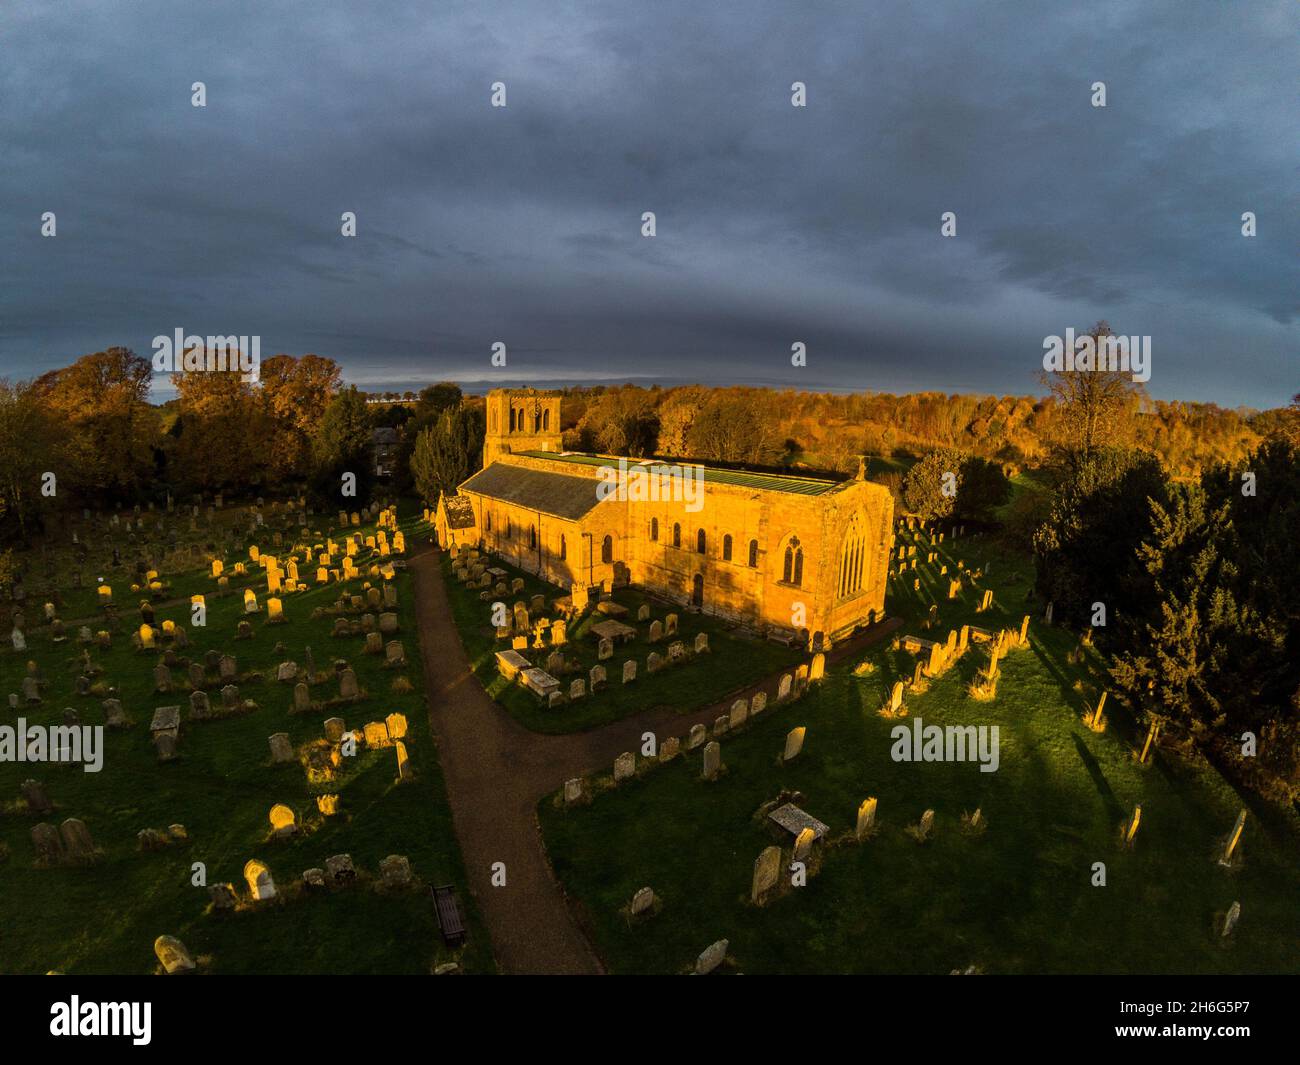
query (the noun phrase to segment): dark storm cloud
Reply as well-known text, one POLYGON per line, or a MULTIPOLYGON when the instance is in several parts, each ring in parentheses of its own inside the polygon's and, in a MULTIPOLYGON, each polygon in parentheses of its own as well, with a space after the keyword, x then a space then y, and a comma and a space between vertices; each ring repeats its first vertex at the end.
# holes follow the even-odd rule
POLYGON ((263 353, 315 351, 339 359, 351 380, 381 389, 447 376, 489 381, 491 343, 508 344, 510 380, 630 377, 843 388, 1034 391, 1044 336, 1106 318, 1120 331, 1153 335, 1155 395, 1273 406, 1297 391, 1293 82, 1297 23, 1292 3, 844 3, 443 3, 11 4, 0 10, 1 373, 27 376, 117 342, 148 354, 151 337, 172 332, 261 334, 263 353), (59 237, 39 237, 41 212, 57 212, 59 237), (506 82, 509 107, 488 107, 489 85, 506 82), (790 83, 807 82, 809 107, 790 107, 790 83), (940 214, 957 212, 958 238, 939 237, 940 214), (808 368, 789 367, 790 344, 808 344, 808 368), (341 212, 357 212, 359 236, 339 236, 341 212), (1256 211, 1261 235, 1242 238, 1240 215, 1256 211), (641 212, 656 212, 658 237, 639 236, 641 212), (206 82, 208 107, 190 107, 191 82, 206 82), (1095 80, 1107 82, 1108 107, 1089 106, 1095 80))

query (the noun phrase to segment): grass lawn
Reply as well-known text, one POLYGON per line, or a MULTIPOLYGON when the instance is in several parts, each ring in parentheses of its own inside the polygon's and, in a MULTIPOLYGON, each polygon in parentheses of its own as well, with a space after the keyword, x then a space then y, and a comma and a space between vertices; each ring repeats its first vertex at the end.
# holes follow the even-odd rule
POLYGON ((1300 972, 1299 827, 1295 817, 1242 799, 1211 768, 1162 751, 1145 767, 1134 756, 1142 736, 1112 696, 1105 733, 1092 733, 1079 718, 1100 689, 1102 663, 1094 652, 1078 666, 1066 662, 1076 635, 1040 623, 1041 603, 1025 603, 1032 566, 979 537, 939 547, 951 571, 958 557, 973 567, 992 560, 993 611, 976 616, 977 591, 967 588, 958 602, 946 601, 946 577, 918 562, 919 592, 908 575, 891 581, 889 612, 909 619, 903 631, 942 638, 965 622, 992 628, 1017 626, 1023 613, 1032 614, 1031 647, 1006 656, 996 700, 977 703, 965 687, 988 653, 977 646, 922 693, 904 695, 909 716, 892 722, 879 715, 894 680, 911 678, 913 656, 883 645, 868 656, 875 672, 855 677, 852 661, 838 666, 804 700, 773 710, 721 744, 725 774, 715 783, 701 782, 698 750, 569 812, 548 798, 538 808, 550 858, 612 972, 681 973, 714 940, 729 939, 729 970, 750 973, 944 973, 974 964, 989 973, 1300 972), (767 845, 782 844, 788 868, 791 838, 755 813, 784 791, 799 793, 798 805, 831 828, 815 876, 759 909, 748 902, 754 860, 767 845), (976 763, 895 762, 890 729, 918 717, 928 724, 998 725, 1001 768, 983 774, 976 763), (1224 870, 1214 860, 1242 805, 1251 807, 1236 869, 1224 870), (660 913, 632 925, 622 911, 635 891, 648 884, 662 900, 660 913), (878 797, 878 836, 864 844, 852 841, 857 806, 868 796, 878 797), (808 727, 803 753, 786 767, 777 762, 786 731, 797 724, 808 727), (1118 832, 1137 802, 1143 809, 1134 849, 1121 849, 1118 832), (920 845, 903 831, 931 807, 936 816, 930 841, 920 845), (1226 940, 1217 923, 1235 899, 1241 901, 1241 922, 1226 940), (979 807, 987 825, 982 834, 968 833, 960 818, 979 807), (935 633, 920 633, 930 603, 939 603, 941 623, 935 633), (1092 886, 1097 862, 1105 864, 1106 886, 1092 886))
MULTIPOLYGON (((491 624, 490 603, 479 599, 480 590, 460 583, 451 574, 450 556, 444 556, 444 575, 455 621, 472 668, 489 695, 522 724, 534 732, 554 734, 584 731, 657 706, 672 706, 685 713, 718 700, 778 670, 796 665, 805 657, 796 649, 740 633, 723 621, 653 599, 633 588, 618 589, 612 597, 629 610, 621 620, 638 629, 638 639, 616 645, 614 656, 604 662, 609 682, 605 690, 552 710, 521 685, 507 680, 498 673, 494 653, 511 647, 508 640, 498 640, 491 624), (699 631, 708 633, 711 652, 651 675, 646 672, 646 658, 653 651, 664 657, 673 638, 683 640, 689 652, 699 631), (650 621, 636 623, 637 608, 645 602, 651 606, 651 618, 662 621, 670 611, 679 615, 678 636, 652 644, 645 639, 650 621), (629 658, 637 659, 637 681, 622 685, 622 663, 629 658)), ((592 610, 569 628, 564 654, 577 668, 559 677, 567 694, 570 680, 587 677, 589 669, 597 663, 597 641, 589 631, 592 624, 608 619, 592 610)), ((528 603, 534 594, 542 594, 549 602, 565 592, 497 559, 491 563, 524 580, 523 593, 499 597, 509 606, 520 600, 528 603)), ((533 664, 544 669, 550 647, 520 652, 533 664)))
MULTIPOLYGON (((0 972, 145 974, 155 970, 154 938, 174 934, 215 973, 427 973, 435 964, 456 960, 468 971, 493 971, 490 943, 469 894, 427 718, 409 575, 398 569, 400 634, 409 664, 403 671, 382 669, 383 657, 362 654, 362 637, 330 638, 334 617, 310 618, 313 608, 333 605, 341 586, 315 586, 315 564, 299 564, 311 590, 281 596, 289 625, 266 626, 264 613, 253 617, 254 639, 234 640, 245 587, 254 587, 265 610, 266 580, 260 567, 235 577, 233 554, 225 559, 231 589, 222 599, 208 570, 161 574, 175 583, 166 602, 156 606, 156 626, 168 618, 187 629, 191 646, 178 655, 200 661, 208 647, 236 654, 243 677, 239 694, 260 704, 248 715, 191 723, 185 668, 173 669, 173 693, 155 695, 152 672, 161 655, 132 650, 129 633, 141 622, 127 569, 106 570, 124 624, 110 650, 90 649, 134 724, 127 731, 105 731, 104 767, 98 774, 67 766, 0 763, 1 896, 5 901, 5 928, 0 940, 0 972), (367 750, 362 744, 335 784, 310 784, 299 762, 271 766, 268 736, 287 731, 295 747, 323 735, 323 719, 337 715, 353 730, 394 712, 405 714, 414 781, 398 784, 394 749, 367 750), (338 853, 349 853, 359 873, 377 878, 379 862, 389 854, 406 855, 423 885, 453 883, 467 916, 469 944, 453 954, 443 946, 426 888, 386 896, 364 887, 299 897, 301 873, 338 853), (360 701, 292 715, 292 686, 274 681, 276 664, 290 658, 301 665, 310 644, 321 681, 311 689, 314 701, 338 697, 332 662, 345 657, 355 670, 364 696, 360 701), (41 820, 57 825, 72 816, 84 821, 103 856, 93 867, 37 868, 30 831, 41 820), (208 885, 230 881, 245 901, 244 864, 254 857, 268 864, 283 899, 229 915, 210 914, 207 888, 191 885, 192 863, 204 862, 208 885), (182 705, 180 759, 160 765, 150 742, 149 724, 156 706, 182 705), (269 842, 268 811, 276 802, 291 806, 306 831, 289 841, 269 842), (141 852, 137 832, 184 824, 190 841, 158 852, 141 852), (45 817, 29 813, 19 796, 19 783, 31 777, 43 782, 56 810, 45 817), (190 628, 189 594, 207 594, 207 627, 190 628), (322 819, 314 799, 323 792, 341 795, 341 815, 322 819), (399 674, 411 681, 412 693, 394 694, 391 683, 399 674)), ((58 724, 65 707, 75 708, 83 724, 103 725, 102 697, 75 696, 78 625, 100 629, 90 588, 66 594, 67 643, 54 645, 37 597, 26 605, 28 652, 0 651, 0 693, 19 691, 28 658, 37 662, 47 682, 42 706, 18 712, 32 724, 58 724)), ((286 559, 289 548, 273 548, 270 528, 245 541, 240 522, 238 538, 286 559)), ((221 706, 220 684, 211 676, 206 686, 215 709, 221 706)), ((371 577, 346 584, 355 593, 371 577)), ((234 520, 231 507, 218 518, 234 520)))

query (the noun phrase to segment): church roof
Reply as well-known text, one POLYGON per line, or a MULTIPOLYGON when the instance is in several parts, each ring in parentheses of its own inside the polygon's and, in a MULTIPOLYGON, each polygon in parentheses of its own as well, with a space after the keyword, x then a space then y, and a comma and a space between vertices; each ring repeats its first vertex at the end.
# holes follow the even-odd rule
MULTIPOLYGON (((670 469, 675 465, 701 469, 705 484, 724 484, 766 491, 776 491, 809 496, 822 495, 842 487, 843 482, 785 474, 764 473, 711 467, 702 463, 683 460, 673 463, 656 460, 642 460, 626 459, 632 465, 643 464, 650 468, 670 469)), ((618 463, 617 458, 581 453, 559 453, 535 451, 517 452, 524 457, 552 460, 584 466, 605 466, 618 463)))
POLYGON ((473 528, 476 524, 476 519, 471 502, 468 497, 459 495, 448 497, 443 497, 448 526, 453 529, 462 529, 473 528))
POLYGON ((459 487, 462 492, 470 492, 570 520, 581 518, 597 505, 597 483, 594 479, 531 469, 507 463, 495 463, 473 476, 459 487))

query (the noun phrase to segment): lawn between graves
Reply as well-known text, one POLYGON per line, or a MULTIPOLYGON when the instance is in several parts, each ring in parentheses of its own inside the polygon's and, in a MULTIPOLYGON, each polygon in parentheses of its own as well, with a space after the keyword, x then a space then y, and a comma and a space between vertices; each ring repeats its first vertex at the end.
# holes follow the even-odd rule
MULTIPOLYGON (((265 625, 266 579, 260 567, 237 577, 227 556, 230 591, 221 599, 207 569, 174 575, 168 601, 156 605, 156 626, 168 618, 187 628, 191 646, 178 654, 199 660, 210 647, 238 657, 240 697, 255 699, 259 709, 244 716, 190 723, 185 669, 173 669, 173 693, 154 695, 152 671, 162 655, 132 650, 129 633, 141 623, 126 568, 105 571, 124 624, 110 651, 91 651, 134 723, 126 732, 105 731, 105 765, 97 775, 69 766, 0 763, 0 836, 6 853, 0 867, 6 926, 0 940, 0 972, 145 974, 155 970, 154 938, 174 934, 213 974, 428 973, 433 965, 455 960, 468 971, 494 971, 490 942, 470 895, 428 723, 410 577, 397 570, 399 634, 406 651, 406 669, 384 670, 382 657, 362 654, 362 637, 330 638, 334 616, 311 620, 312 609, 331 606, 343 589, 359 593, 367 578, 315 586, 315 564, 299 561, 310 590, 281 596, 288 625, 265 625), (395 712, 405 714, 415 780, 398 785, 395 750, 358 748, 356 760, 333 785, 309 785, 299 762, 271 766, 268 735, 287 731, 295 747, 321 735, 324 718, 340 715, 351 730, 395 712), (301 872, 338 853, 349 853, 360 875, 377 878, 378 863, 389 854, 407 855, 420 886, 402 894, 383 895, 365 886, 296 898, 301 872), (312 687, 313 701, 338 698, 332 661, 345 657, 356 671, 363 699, 293 716, 291 685, 275 683, 275 668, 282 659, 302 663, 310 644, 322 681, 312 687), (84 820, 103 857, 92 867, 36 868, 30 830, 41 820, 56 824, 71 816, 84 820), (210 914, 208 890, 191 884, 191 863, 205 862, 208 885, 230 881, 243 901, 249 897, 242 868, 253 857, 268 864, 282 899, 230 915, 210 914), (448 952, 441 940, 426 886, 454 883, 470 931, 465 949, 448 952), (182 705, 179 760, 160 765, 150 742, 149 725, 156 706, 182 705), (307 831, 288 842, 269 842, 268 811, 276 802, 291 806, 307 831), (164 830, 174 822, 185 826, 190 841, 159 852, 140 852, 135 834, 148 827, 164 830), (31 815, 18 795, 21 780, 41 780, 57 809, 47 816, 31 815), (254 638, 235 640, 244 587, 254 587, 263 612, 252 616, 254 638), (207 595, 207 628, 190 628, 189 594, 207 595), (322 819, 314 798, 323 792, 341 795, 342 815, 322 819), (408 678, 414 691, 400 696, 390 689, 399 674, 408 678)), ((46 680, 43 706, 18 712, 31 723, 58 724, 65 707, 75 707, 83 724, 104 724, 101 697, 75 696, 78 624, 102 628, 102 617, 73 612, 89 591, 63 612, 70 639, 53 645, 38 599, 27 603, 28 652, 0 649, 0 692, 18 691, 28 658, 38 662, 46 680)), ((270 529, 243 540, 283 559, 290 550, 272 547, 270 529)), ((215 709, 221 706, 220 683, 206 685, 215 709)))
MULTIPOLYGON (((551 710, 521 684, 499 675, 494 652, 510 649, 510 640, 497 639, 491 623, 491 602, 528 603, 534 594, 542 594, 548 602, 567 593, 494 557, 492 564, 509 572, 508 582, 517 577, 524 579, 524 591, 481 601, 480 589, 461 584, 452 574, 450 553, 443 556, 443 573, 454 620, 473 671, 489 695, 526 728, 543 734, 562 734, 588 730, 654 707, 671 706, 684 713, 720 700, 774 672, 796 665, 806 657, 797 649, 742 633, 722 620, 653 598, 634 588, 619 588, 611 597, 629 610, 621 620, 639 631, 635 641, 616 644, 613 657, 598 663, 597 639, 590 632, 591 625, 607 618, 593 609, 568 628, 566 644, 560 649, 576 667, 559 677, 566 696, 572 679, 588 679, 590 667, 600 664, 607 668, 607 688, 551 710), (637 608, 644 603, 651 606, 651 619, 662 622, 668 613, 678 614, 678 635, 651 644, 646 638, 651 620, 636 622, 637 608), (655 651, 666 659, 668 644, 682 639, 691 658, 650 675, 645 667, 648 655, 655 651), (624 686, 621 666, 630 657, 637 661, 637 680, 624 686), (694 639, 698 632, 708 633, 710 651, 694 657, 694 639)), ((552 649, 548 646, 519 652, 541 669, 552 649)))
POLYGON ((803 700, 771 708, 740 733, 720 739, 725 774, 715 784, 700 781, 701 753, 694 751, 569 811, 552 796, 538 810, 551 863, 611 972, 680 973, 715 939, 730 940, 728 971, 751 973, 944 973, 974 965, 986 973, 1294 973, 1299 971, 1300 828, 1294 816, 1240 797, 1211 767, 1162 750, 1145 766, 1135 756, 1145 734, 1111 696, 1105 733, 1093 733, 1080 721, 1086 706, 1095 704, 1103 663, 1093 650, 1080 666, 1066 662, 1077 635, 1040 621, 1042 602, 1026 602, 1032 565, 981 538, 938 547, 951 572, 957 557, 976 568, 992 558, 993 611, 975 614, 980 592, 967 588, 958 602, 947 602, 946 577, 918 562, 919 592, 911 574, 891 580, 888 609, 909 620, 903 631, 940 638, 964 622, 991 628, 1015 626, 1029 612, 1031 647, 1006 656, 996 699, 977 703, 965 689, 988 652, 977 646, 921 694, 905 693, 906 718, 887 720, 878 714, 895 680, 912 678, 912 655, 883 646, 866 656, 875 672, 855 677, 853 660, 836 667, 803 700), (754 861, 766 845, 781 844, 787 871, 792 840, 755 812, 784 791, 799 793, 798 805, 830 827, 831 842, 810 882, 757 909, 749 901, 754 861), (891 728, 920 717, 928 725, 999 725, 1001 766, 982 774, 977 763, 904 763, 891 760, 891 728), (1237 869, 1221 869, 1216 859, 1242 805, 1250 807, 1237 869), (852 840, 857 806, 868 796, 878 797, 878 836, 860 845, 852 840), (648 884, 662 900, 656 916, 630 922, 625 909, 634 892, 648 884), (778 764, 786 732, 796 725, 808 726, 802 754, 788 766, 778 764), (930 841, 920 845, 904 832, 929 807, 937 812, 930 841), (1137 802, 1143 807, 1134 849, 1121 849, 1118 832, 1137 802), (1218 924, 1235 899, 1241 902, 1241 920, 1226 940, 1218 924), (979 807, 987 825, 982 835, 967 832, 960 818, 979 807), (920 630, 931 602, 939 603, 941 624, 932 634, 920 630), (1095 862, 1105 863, 1106 887, 1092 887, 1095 862))

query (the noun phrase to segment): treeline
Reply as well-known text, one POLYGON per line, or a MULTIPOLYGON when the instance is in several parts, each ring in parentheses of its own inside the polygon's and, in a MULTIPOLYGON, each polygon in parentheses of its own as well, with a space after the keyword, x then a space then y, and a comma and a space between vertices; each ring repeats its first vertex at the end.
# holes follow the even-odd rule
POLYGON ((172 375, 177 397, 157 407, 150 402, 152 367, 149 361, 126 348, 116 347, 82 357, 71 365, 26 382, 0 382, 0 540, 26 542, 65 507, 107 508, 167 500, 186 502, 196 495, 223 492, 241 496, 303 491, 337 502, 343 472, 356 475, 359 497, 364 498, 372 475, 371 448, 372 419, 362 394, 342 387, 340 368, 331 360, 313 355, 278 355, 261 361, 259 379, 253 382, 237 371, 207 371, 172 375))

